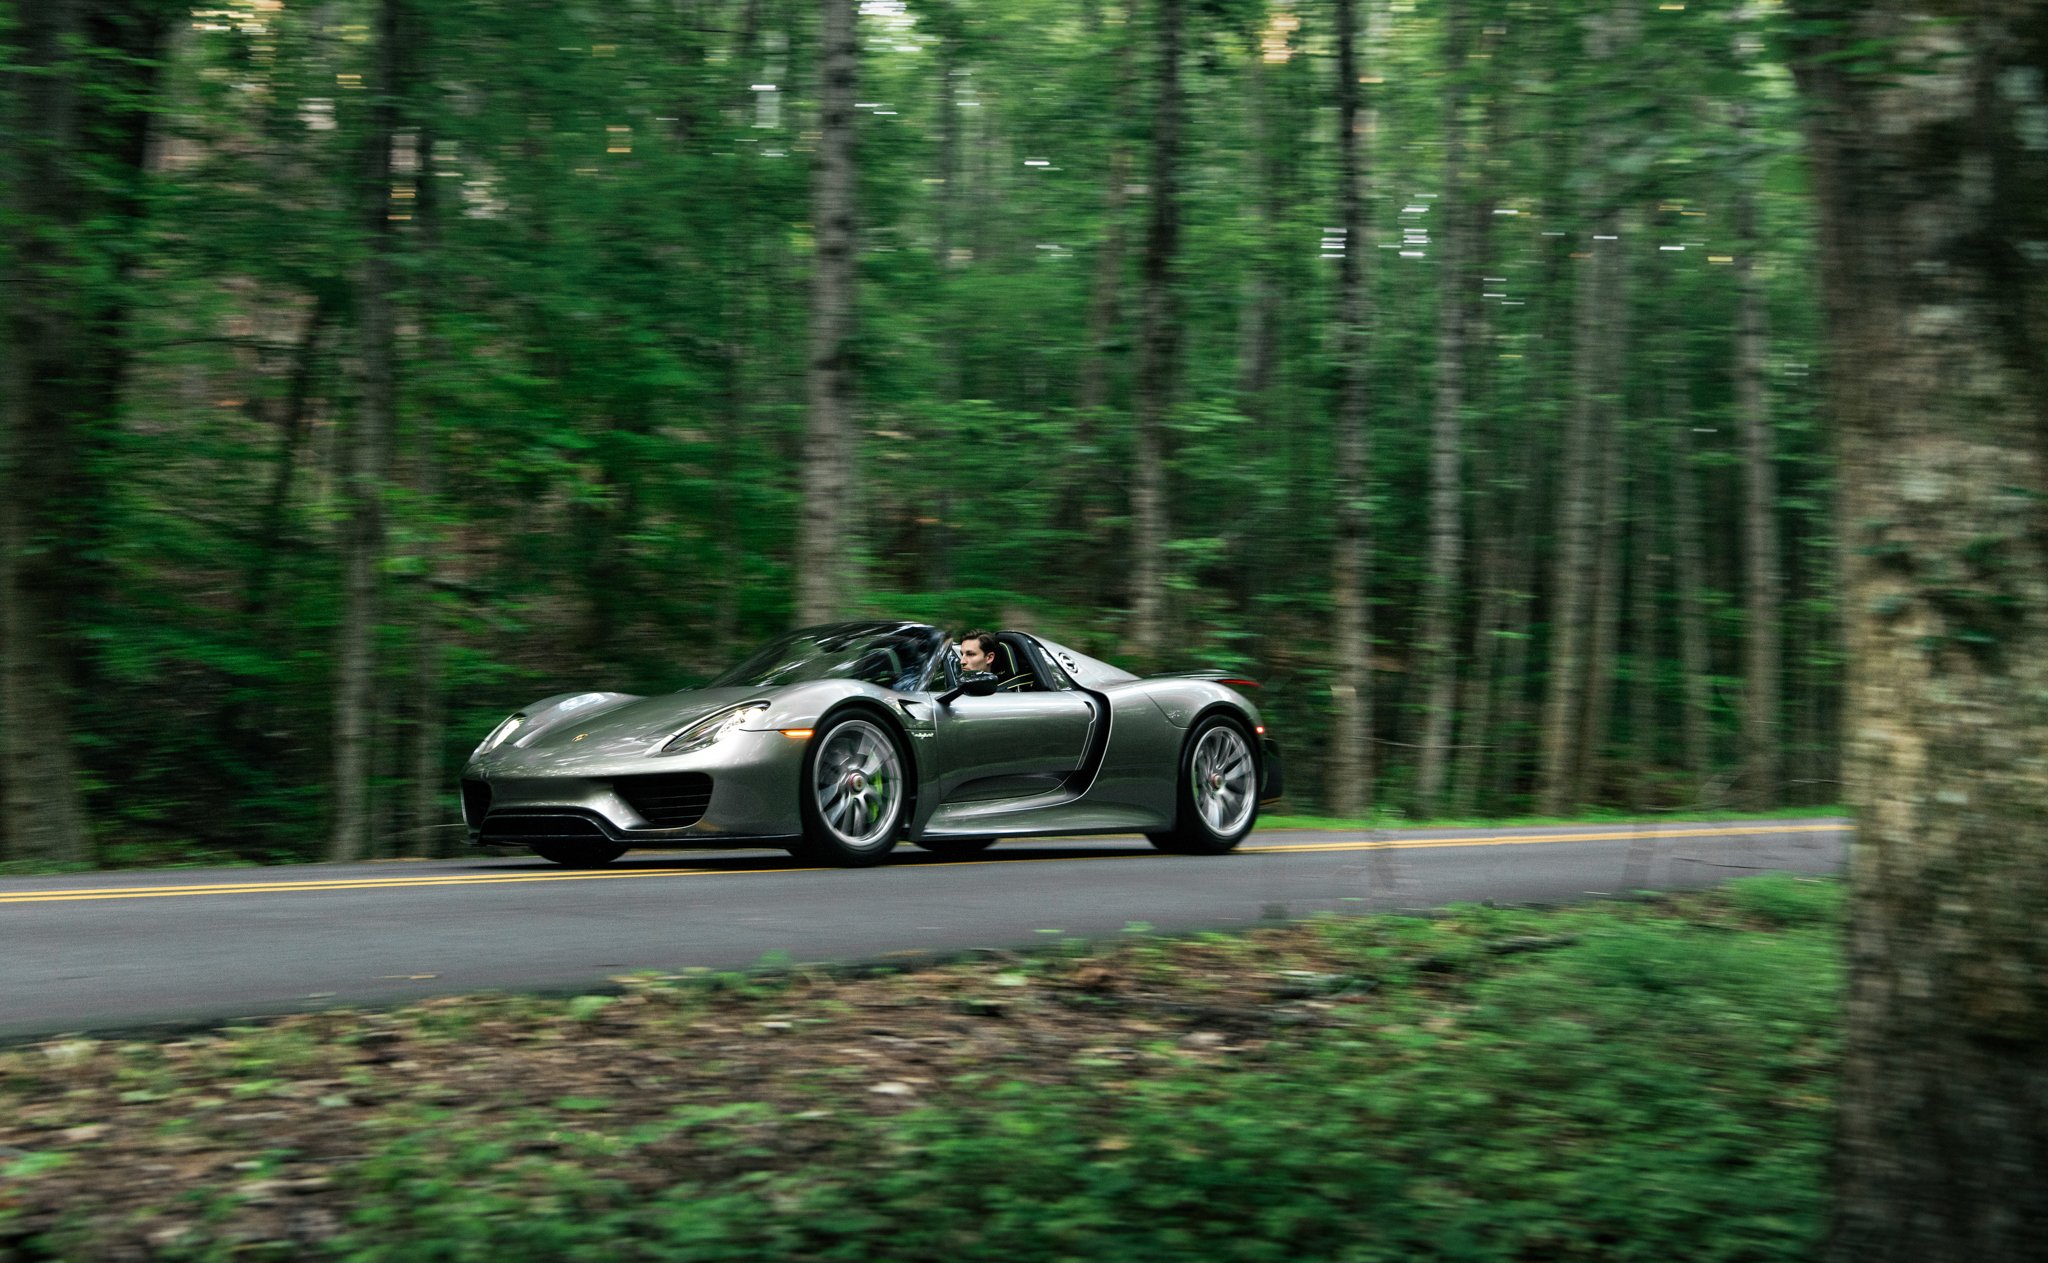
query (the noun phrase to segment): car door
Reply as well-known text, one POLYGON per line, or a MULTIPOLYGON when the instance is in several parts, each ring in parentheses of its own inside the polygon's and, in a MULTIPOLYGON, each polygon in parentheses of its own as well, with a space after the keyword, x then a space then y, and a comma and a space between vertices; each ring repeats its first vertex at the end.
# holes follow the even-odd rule
POLYGON ((1081 767, 1096 718, 1097 703, 1080 691, 1000 692, 982 697, 960 696, 942 707, 932 703, 939 769, 939 800, 941 804, 1033 797, 1063 789, 1069 776, 1081 767))

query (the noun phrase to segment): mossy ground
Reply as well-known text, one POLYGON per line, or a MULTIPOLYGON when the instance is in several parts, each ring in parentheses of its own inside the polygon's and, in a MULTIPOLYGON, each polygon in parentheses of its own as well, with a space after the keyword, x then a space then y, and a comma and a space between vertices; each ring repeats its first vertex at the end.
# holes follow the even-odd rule
POLYGON ((1331 918, 1244 934, 1159 938, 1136 926, 1120 940, 856 975, 795 972, 631 978, 620 995, 451 998, 393 1012, 330 1012, 167 1041, 58 1040, 0 1052, 0 1253, 25 1258, 1099 1260, 1756 1260, 1808 1258, 1820 1228, 1841 974, 1838 884, 1774 875, 1705 895, 1544 911, 1462 908, 1431 918, 1331 918))

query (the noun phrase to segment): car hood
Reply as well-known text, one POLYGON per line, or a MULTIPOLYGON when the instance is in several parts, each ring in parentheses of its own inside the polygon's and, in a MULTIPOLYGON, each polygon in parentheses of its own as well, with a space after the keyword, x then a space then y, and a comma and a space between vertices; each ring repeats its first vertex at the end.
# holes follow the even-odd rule
POLYGON ((624 697, 614 703, 556 717, 545 713, 536 717, 535 730, 508 744, 515 750, 560 750, 574 745, 593 754, 612 756, 641 752, 695 722, 734 705, 753 700, 766 700, 775 690, 740 688, 717 688, 642 697, 624 697))
POLYGON ((753 701, 768 702, 768 709, 747 727, 765 729, 807 727, 832 706, 852 695, 865 695, 886 703, 887 693, 862 683, 840 680, 821 680, 766 687, 709 688, 645 697, 614 693, 559 694, 522 709, 523 725, 508 741, 472 757, 468 772, 486 777, 579 774, 599 768, 606 775, 616 775, 629 766, 641 771, 641 763, 678 731, 730 707, 753 701))

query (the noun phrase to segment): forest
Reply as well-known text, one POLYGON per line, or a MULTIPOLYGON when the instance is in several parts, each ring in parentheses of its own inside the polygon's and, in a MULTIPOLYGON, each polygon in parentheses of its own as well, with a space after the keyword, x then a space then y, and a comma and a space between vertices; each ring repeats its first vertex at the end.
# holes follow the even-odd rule
POLYGON ((789 625, 867 615, 1034 629, 1140 670, 1218 666, 1251 674, 1288 759, 1293 809, 1422 817, 1769 807, 1837 802, 1842 653, 1812 198, 1782 13, 1776 4, 1494 0, 866 0, 858 5, 767 0, 331 0, 325 3, 38 0, 9 10, 6 238, 10 341, 7 858, 118 863, 206 854, 268 860, 445 852, 461 843, 453 773, 478 736, 526 700, 568 688, 686 688, 789 625))
MULTIPOLYGON (((2031 1260, 2048 1225, 2048 1081, 2048 10, 2041 0, 237 0, 3 0, 0 29, 0 856, 12 868, 445 854, 459 845, 453 773, 472 743, 511 709, 561 688, 681 689, 787 627, 858 615, 1034 630, 1142 672, 1217 666, 1255 676, 1297 811, 1424 817, 1851 805, 1830 1259, 2031 1260)), ((1704 1028, 1768 1023, 1728 1004, 1704 1028)))

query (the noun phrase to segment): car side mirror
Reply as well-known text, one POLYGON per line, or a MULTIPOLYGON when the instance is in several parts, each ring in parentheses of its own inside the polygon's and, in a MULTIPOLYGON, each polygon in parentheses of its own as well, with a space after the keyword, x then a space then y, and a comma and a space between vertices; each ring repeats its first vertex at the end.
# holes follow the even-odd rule
POLYGON ((998 677, 992 672, 970 672, 962 675, 957 686, 940 695, 936 700, 941 705, 948 705, 961 696, 986 696, 994 694, 998 688, 998 677))

